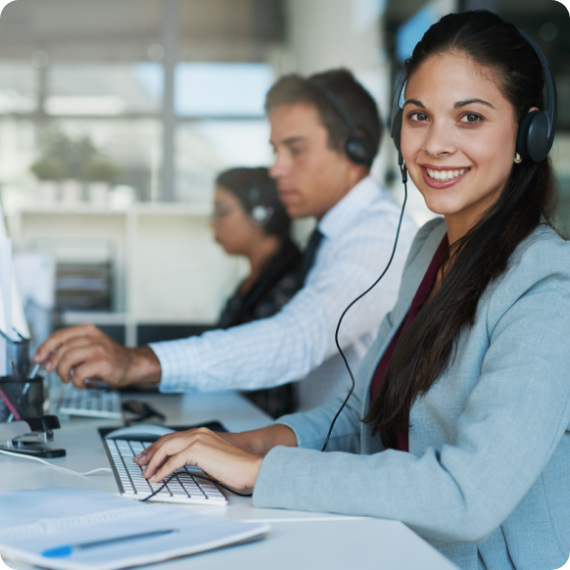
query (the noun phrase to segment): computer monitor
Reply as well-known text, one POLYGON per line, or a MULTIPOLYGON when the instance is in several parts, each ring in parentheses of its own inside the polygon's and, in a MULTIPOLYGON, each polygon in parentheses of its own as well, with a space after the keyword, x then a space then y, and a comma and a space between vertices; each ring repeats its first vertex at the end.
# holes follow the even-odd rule
POLYGON ((8 236, 1 207, 0 208, 0 329, 1 333, 0 338, 0 376, 11 375, 11 370, 7 356, 8 342, 18 342, 30 338, 30 331, 26 320, 19 290, 16 280, 12 258, 12 243, 8 236))

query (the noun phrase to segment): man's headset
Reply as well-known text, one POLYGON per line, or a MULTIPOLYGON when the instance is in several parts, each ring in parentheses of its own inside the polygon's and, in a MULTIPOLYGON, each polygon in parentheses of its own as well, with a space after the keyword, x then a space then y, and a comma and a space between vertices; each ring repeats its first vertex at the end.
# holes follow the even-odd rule
MULTIPOLYGON (((523 159, 539 162, 545 159, 552 146, 554 137, 558 103, 555 79, 547 59, 538 45, 527 35, 519 30, 521 34, 529 43, 539 58, 544 74, 548 92, 548 105, 546 110, 529 112, 522 120, 517 134, 516 149, 523 159)), ((404 198, 392 252, 389 260, 380 277, 365 291, 350 303, 343 312, 337 325, 335 336, 336 345, 349 373, 351 380, 351 387, 346 398, 333 419, 321 451, 325 451, 337 419, 347 403, 355 388, 355 379, 349 364, 339 344, 338 337, 341 324, 346 314, 352 306, 371 291, 381 280, 389 269, 394 257, 398 241, 408 194, 407 189, 407 169, 401 151, 401 134, 403 111, 400 104, 406 81, 406 75, 402 72, 397 83, 392 107, 391 124, 391 134, 398 153, 398 161, 405 190, 404 198)))
POLYGON ((262 173, 263 169, 255 169, 253 176, 253 180, 249 192, 249 204, 248 213, 250 221, 253 225, 263 227, 267 225, 271 219, 274 213, 274 208, 267 204, 268 194, 267 181, 262 181, 262 173))
MULTIPOLYGON (((531 111, 523 118, 519 126, 516 143, 516 150, 523 159, 540 162, 546 158, 553 144, 558 106, 557 90, 554 76, 549 63, 543 52, 533 39, 519 29, 520 34, 526 39, 535 52, 541 64, 548 92, 548 102, 546 110, 531 111)), ((398 159, 403 181, 407 182, 407 173, 401 150, 401 133, 403 114, 403 110, 400 106, 400 102, 406 83, 406 76, 403 72, 399 78, 396 87, 391 116, 391 135, 398 152, 398 159)))
POLYGON ((340 101, 329 89, 314 79, 307 79, 308 83, 321 92, 335 109, 342 118, 346 125, 350 128, 351 132, 345 143, 344 149, 347 156, 353 163, 370 166, 374 159, 376 153, 370 144, 360 132, 353 118, 340 101))

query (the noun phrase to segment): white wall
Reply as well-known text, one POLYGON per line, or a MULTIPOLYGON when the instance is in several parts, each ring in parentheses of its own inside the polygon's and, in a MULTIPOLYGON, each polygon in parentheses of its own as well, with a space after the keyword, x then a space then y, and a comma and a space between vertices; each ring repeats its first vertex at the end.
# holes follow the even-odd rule
MULTIPOLYGON (((333 68, 344 67, 350 69, 376 100, 385 123, 389 122, 390 68, 383 50, 381 18, 384 4, 383 0, 289 0, 288 6, 289 54, 289 68, 305 75, 333 68)), ((395 154, 386 131, 381 148, 380 157, 374 162, 373 173, 378 180, 382 181, 389 160, 395 160, 395 154)))
POLYGON ((345 66, 357 72, 379 68, 380 28, 378 19, 381 14, 381 4, 376 0, 290 0, 288 6, 289 47, 296 57, 298 72, 307 74, 338 66, 345 66))

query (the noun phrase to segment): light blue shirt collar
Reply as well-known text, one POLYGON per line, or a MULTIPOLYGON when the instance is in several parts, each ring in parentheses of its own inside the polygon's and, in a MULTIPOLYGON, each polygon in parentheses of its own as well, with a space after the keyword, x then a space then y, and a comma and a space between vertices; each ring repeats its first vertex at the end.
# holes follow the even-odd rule
POLYGON ((370 175, 359 182, 334 206, 329 210, 321 220, 318 225, 320 231, 327 239, 333 239, 344 232, 346 229, 354 224, 354 220, 362 211, 366 210, 379 195, 380 189, 377 183, 370 175))

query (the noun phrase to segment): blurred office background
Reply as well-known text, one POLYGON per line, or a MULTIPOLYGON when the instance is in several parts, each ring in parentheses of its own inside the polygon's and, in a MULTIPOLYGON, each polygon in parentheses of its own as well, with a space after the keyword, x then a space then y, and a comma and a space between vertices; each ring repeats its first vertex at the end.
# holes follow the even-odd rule
MULTIPOLYGON (((212 242, 208 226, 214 178, 220 170, 237 165, 270 165, 269 127, 263 113, 264 96, 275 79, 288 72, 310 73, 338 66, 348 66, 374 95, 386 119, 398 70, 426 29, 444 13, 476 8, 492 9, 534 37, 548 55, 557 80, 560 100, 557 137, 553 154, 561 193, 560 224, 570 231, 570 21, 567 10, 555 0, 204 0, 16 0, 5 8, 0 19, 0 193, 3 211, 17 252, 16 261, 29 315, 39 339, 52 327, 90 321, 100 325, 120 341, 132 345, 196 333, 215 321, 223 301, 244 273, 243 261, 229 258, 212 242)), ((393 146, 386 136, 372 173, 401 199, 393 146)), ((417 191, 412 190, 410 209, 420 225, 430 217, 417 191)))

